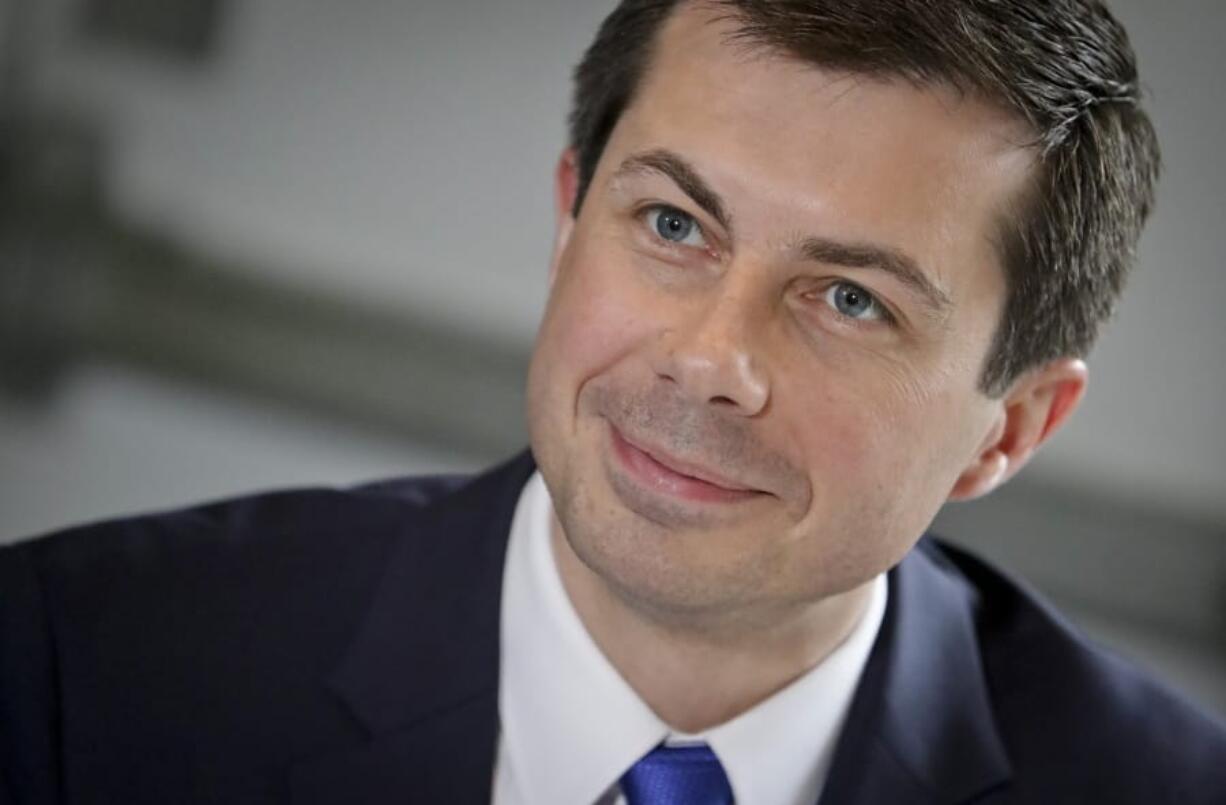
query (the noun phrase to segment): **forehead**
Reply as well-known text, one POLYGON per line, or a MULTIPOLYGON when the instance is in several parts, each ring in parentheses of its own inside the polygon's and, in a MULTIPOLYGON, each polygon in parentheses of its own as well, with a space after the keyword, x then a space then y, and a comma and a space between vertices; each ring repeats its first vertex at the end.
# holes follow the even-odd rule
POLYGON ((992 105, 944 86, 924 86, 822 69, 734 37, 738 23, 700 4, 686 4, 666 22, 655 44, 653 58, 632 103, 615 128, 599 169, 609 171, 629 152, 648 147, 668 148, 686 156, 729 202, 735 217, 770 227, 880 241, 908 249, 939 272, 948 263, 951 249, 972 260, 995 259, 999 218, 1026 186, 1033 164, 1027 125, 992 105))

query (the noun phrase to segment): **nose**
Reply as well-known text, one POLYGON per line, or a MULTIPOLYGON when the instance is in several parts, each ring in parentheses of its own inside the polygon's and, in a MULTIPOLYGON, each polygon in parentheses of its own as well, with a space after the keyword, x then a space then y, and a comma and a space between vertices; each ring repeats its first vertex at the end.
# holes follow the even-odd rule
POLYGON ((751 345, 752 323, 746 305, 733 297, 723 297, 687 319, 680 328, 665 330, 654 352, 653 370, 663 381, 676 383, 687 397, 697 403, 713 405, 743 416, 754 416, 766 408, 770 394, 770 386, 760 361, 756 359, 751 345))

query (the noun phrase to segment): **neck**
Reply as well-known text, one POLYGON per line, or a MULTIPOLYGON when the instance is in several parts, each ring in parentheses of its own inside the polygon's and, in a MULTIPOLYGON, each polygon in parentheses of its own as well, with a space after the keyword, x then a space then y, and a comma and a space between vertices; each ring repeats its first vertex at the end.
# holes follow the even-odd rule
POLYGON ((553 552, 563 586, 586 630, 609 661, 646 704, 668 725, 682 732, 697 733, 727 721, 748 710, 819 664, 851 633, 867 608, 872 586, 871 581, 843 594, 754 615, 695 617, 692 612, 676 618, 636 606, 589 569, 573 551, 556 521, 552 530, 553 552))

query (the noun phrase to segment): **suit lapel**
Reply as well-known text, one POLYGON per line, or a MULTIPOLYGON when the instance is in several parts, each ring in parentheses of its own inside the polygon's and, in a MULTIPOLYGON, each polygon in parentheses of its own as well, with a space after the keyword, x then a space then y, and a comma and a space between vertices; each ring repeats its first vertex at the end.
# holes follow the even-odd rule
POLYGON ((496 690, 438 712, 402 729, 377 734, 356 749, 303 762, 293 768, 290 777, 291 801, 296 805, 386 805, 390 803, 455 803, 459 805, 489 805, 497 734, 497 694, 496 690))
POLYGON ((303 805, 403 801, 443 801, 456 804, 489 802, 498 733, 499 626, 503 564, 511 520, 521 489, 534 468, 530 454, 525 453, 432 504, 408 525, 393 551, 366 618, 330 680, 330 685, 369 734, 370 740, 355 750, 301 764, 291 774, 293 801, 303 805))
POLYGON ((981 663, 974 621, 974 592, 948 568, 931 543, 924 541, 890 574, 890 599, 880 633, 854 699, 821 801, 822 805, 893 802, 951 804, 966 801, 1007 781, 1011 772, 1004 747, 995 724, 981 663))

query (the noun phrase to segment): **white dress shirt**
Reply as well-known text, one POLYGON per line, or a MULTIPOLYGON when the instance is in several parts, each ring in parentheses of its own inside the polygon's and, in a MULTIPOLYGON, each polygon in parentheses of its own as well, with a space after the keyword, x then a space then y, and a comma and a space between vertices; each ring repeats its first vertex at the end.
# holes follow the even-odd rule
POLYGON ((499 707, 501 727, 494 781, 493 805, 611 805, 624 802, 617 781, 632 764, 660 743, 705 742, 712 748, 727 773, 736 802, 751 805, 814 805, 825 781, 843 723, 884 614, 888 587, 884 575, 876 578, 868 607, 852 633, 815 668, 741 715, 697 735, 679 734, 658 718, 610 664, 584 628, 561 583, 551 545, 552 502, 539 473, 534 473, 522 492, 511 525, 502 596, 499 707))

